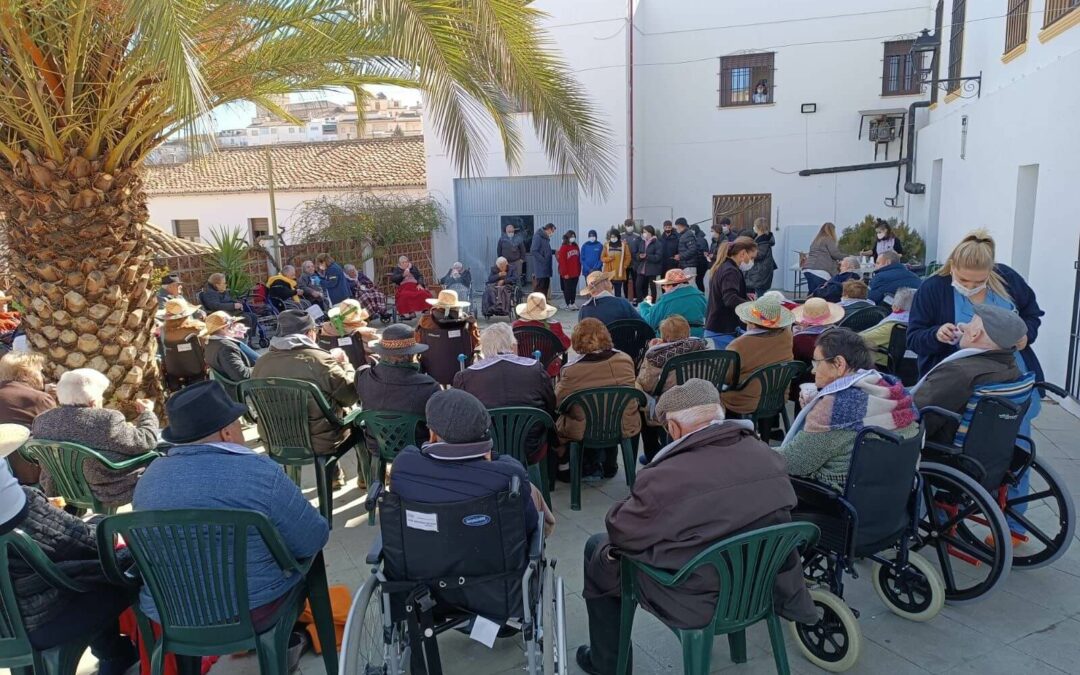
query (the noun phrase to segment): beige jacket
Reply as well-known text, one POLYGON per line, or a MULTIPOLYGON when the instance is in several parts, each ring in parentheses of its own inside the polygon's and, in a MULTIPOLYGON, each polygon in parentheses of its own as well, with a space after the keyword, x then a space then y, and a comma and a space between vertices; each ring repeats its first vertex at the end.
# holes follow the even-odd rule
MULTIPOLYGON (((585 389, 617 386, 636 387, 633 360, 625 353, 612 350, 587 355, 564 367, 555 389, 557 406, 572 394, 585 389)), ((556 429, 561 443, 582 440, 585 429, 585 413, 579 406, 575 406, 557 419, 556 429)), ((641 422, 638 403, 633 402, 623 414, 622 429, 624 437, 632 437, 640 432, 641 422)))

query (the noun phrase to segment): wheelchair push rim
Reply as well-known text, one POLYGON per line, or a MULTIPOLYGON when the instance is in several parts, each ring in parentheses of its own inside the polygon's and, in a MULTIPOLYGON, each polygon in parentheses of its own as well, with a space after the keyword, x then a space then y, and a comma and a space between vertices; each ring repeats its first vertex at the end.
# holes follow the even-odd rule
POLYGON ((791 631, 800 651, 806 659, 818 667, 830 672, 843 672, 854 666, 858 659, 862 644, 861 630, 853 612, 841 598, 829 591, 819 588, 810 590, 811 597, 819 613, 819 621, 813 625, 790 622, 791 631))
POLYGON ((341 672, 359 675, 403 675, 407 672, 410 656, 410 649, 403 626, 391 626, 387 615, 379 578, 373 574, 368 579, 355 598, 344 633, 341 654, 341 672))
POLYGON ((1007 528, 1005 519, 997 503, 984 488, 963 472, 953 467, 925 461, 919 470, 923 478, 918 549, 929 547, 928 559, 935 562, 945 586, 946 602, 961 604, 979 599, 994 591, 1007 578, 1012 562, 1012 548, 1007 542, 1007 528))
POLYGON ((875 561, 872 572, 872 584, 878 595, 891 611, 901 617, 918 622, 930 621, 941 611, 945 601, 945 588, 944 583, 937 571, 925 557, 913 552, 907 552, 907 565, 901 566, 898 560, 898 552, 894 550, 882 557, 886 560, 887 564, 875 561))
POLYGON ((1023 532, 1015 532, 1011 535, 1017 538, 1013 553, 1013 568, 1037 568, 1049 565, 1065 554, 1075 535, 1076 521, 1076 508, 1072 497, 1060 475, 1043 460, 1034 459, 1025 472, 1030 485, 1026 494, 1009 495, 1008 487, 1003 486, 999 492, 998 498, 1011 528, 1015 522, 1023 532))

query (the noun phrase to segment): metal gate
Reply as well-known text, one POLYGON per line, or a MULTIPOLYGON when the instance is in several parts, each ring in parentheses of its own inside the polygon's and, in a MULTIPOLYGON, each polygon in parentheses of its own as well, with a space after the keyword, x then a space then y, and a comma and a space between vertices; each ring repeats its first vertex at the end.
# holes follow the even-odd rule
POLYGON ((1074 268, 1076 272, 1076 279, 1074 289, 1074 300, 1070 333, 1067 372, 1067 388, 1073 397, 1080 398, 1080 249, 1077 258, 1074 262, 1074 268))
MULTIPOLYGON (((571 175, 455 179, 455 204, 459 260, 472 270, 475 287, 480 288, 495 260, 498 241, 506 221, 515 223, 523 236, 528 235, 529 224, 535 230, 550 222, 557 226, 556 235, 551 243, 553 250, 557 250, 561 242, 561 235, 568 230, 578 231, 578 184, 571 175)), ((532 241, 526 237, 526 247, 532 241)), ((579 231, 579 242, 584 238, 579 231)))

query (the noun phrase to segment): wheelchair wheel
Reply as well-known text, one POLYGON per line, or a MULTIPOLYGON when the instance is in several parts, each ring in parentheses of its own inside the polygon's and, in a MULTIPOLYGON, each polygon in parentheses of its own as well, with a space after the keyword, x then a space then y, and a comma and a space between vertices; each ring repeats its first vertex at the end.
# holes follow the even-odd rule
POLYGON ((1020 524, 1026 531, 1022 536, 1027 540, 1016 546, 1013 552, 1013 567, 1028 568, 1038 568, 1051 564, 1064 555, 1074 537, 1077 517, 1075 504, 1064 481, 1057 472, 1043 461, 1036 459, 1027 470, 1027 476, 1030 483, 1028 493, 1007 499, 1004 510, 1008 521, 1020 524))
POLYGON ((543 631, 542 640, 542 675, 555 675, 555 654, 556 632, 555 621, 554 572, 550 564, 544 564, 541 594, 541 626, 543 631))
POLYGON ((892 551, 882 556, 891 559, 893 564, 874 563, 872 571, 872 585, 881 599, 892 612, 911 621, 924 622, 936 617, 945 603, 945 586, 939 574, 932 564, 922 556, 913 552, 908 552, 908 567, 901 570, 895 560, 897 551, 892 551))
POLYGON ((978 599, 992 592, 1007 578, 1012 562, 1012 551, 1005 519, 996 501, 975 480, 956 468, 933 462, 923 462, 918 470, 923 478, 918 544, 913 548, 929 547, 935 554, 930 559, 936 562, 945 586, 946 601, 960 604, 978 599))
POLYGON ((383 611, 384 607, 380 579, 373 574, 367 580, 356 596, 346 624, 341 651, 340 672, 362 675, 404 675, 408 668, 410 651, 403 625, 391 626, 383 611))
POLYGON ((791 630, 800 651, 806 659, 821 669, 832 672, 842 672, 851 668, 858 660, 862 641, 861 630, 854 614, 842 599, 831 592, 823 589, 812 589, 810 593, 820 617, 816 624, 810 625, 791 622, 791 630))

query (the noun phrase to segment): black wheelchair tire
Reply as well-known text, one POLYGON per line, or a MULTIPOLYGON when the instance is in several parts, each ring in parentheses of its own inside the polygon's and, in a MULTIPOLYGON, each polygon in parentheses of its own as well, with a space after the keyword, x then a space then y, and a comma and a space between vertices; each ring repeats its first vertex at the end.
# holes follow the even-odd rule
POLYGON ((821 617, 817 623, 812 625, 790 622, 790 628, 798 649, 806 659, 821 669, 831 672, 843 672, 853 667, 858 660, 862 644, 861 630, 853 612, 840 597, 827 590, 818 588, 810 591, 815 606, 821 610, 821 617), (826 642, 833 647, 832 651, 826 648, 826 642))
POLYGON ((872 581, 874 589, 887 607, 894 613, 911 621, 920 622, 928 621, 937 616, 945 603, 945 587, 942 579, 931 563, 918 553, 908 551, 908 568, 902 571, 896 560, 898 553, 894 550, 882 556, 892 564, 881 564, 875 560, 872 571, 872 581))
MULTIPOLYGON (((1064 481, 1058 473, 1043 460, 1035 459, 1027 470, 1040 476, 1047 485, 1047 489, 1039 493, 1006 501, 1005 515, 1015 518, 1018 514, 1012 509, 1019 503, 1026 500, 1030 501, 1041 496, 1053 499, 1056 504, 1060 528, 1056 535, 1050 536, 1040 530, 1041 537, 1034 537, 1045 543, 1045 548, 1037 553, 1025 553, 1026 546, 1021 546, 1018 552, 1013 552, 1013 568, 1034 569, 1049 565, 1061 558, 1067 551, 1074 538, 1077 518, 1075 503, 1064 481)), ((1028 527, 1029 541, 1033 528, 1028 527)))

